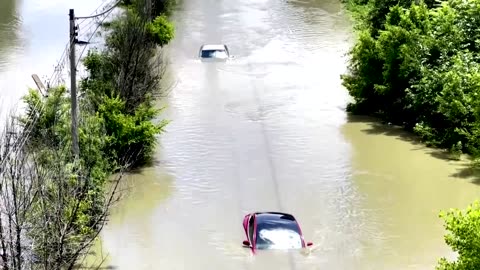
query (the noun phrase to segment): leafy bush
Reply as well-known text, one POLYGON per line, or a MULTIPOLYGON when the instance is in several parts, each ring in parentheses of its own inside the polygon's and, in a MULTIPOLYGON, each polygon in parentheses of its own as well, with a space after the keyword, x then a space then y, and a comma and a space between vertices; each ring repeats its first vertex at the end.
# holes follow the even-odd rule
MULTIPOLYGON (((361 16, 355 16, 361 26, 358 40, 350 52, 351 58, 348 74, 342 75, 343 84, 355 101, 346 107, 351 113, 375 115, 413 131, 417 134, 429 145, 448 149, 454 158, 458 159, 462 152, 472 154, 475 159, 471 165, 478 170, 480 162, 480 34, 480 0, 448 0, 439 5, 431 0, 416 4, 412 1, 371 0, 367 2, 351 0, 346 5, 352 10, 362 12, 361 16)), ((445 237, 446 243, 459 253, 458 259, 452 263, 442 258, 436 269, 455 270, 480 270, 480 202, 475 202, 464 212, 453 210, 442 213, 449 234, 445 237)))
POLYGON ((477 201, 467 207, 466 211, 461 211, 457 209, 453 209, 449 211, 440 213, 445 222, 445 227, 449 232, 445 237, 446 243, 454 249, 459 255, 456 261, 452 262, 448 262, 445 258, 441 259, 437 267, 438 270, 471 270, 480 269, 480 247, 480 202, 477 201))
POLYGON ((151 158, 156 140, 155 135, 161 133, 168 121, 162 121, 157 126, 151 123, 162 111, 154 109, 152 98, 160 92, 159 82, 161 78, 163 66, 158 56, 158 46, 166 45, 174 36, 174 27, 163 14, 150 21, 146 19, 137 6, 141 2, 132 2, 124 14, 109 24, 107 28, 109 31, 106 37, 106 49, 102 51, 90 51, 83 61, 89 75, 82 80, 80 89, 100 117, 104 120, 108 141, 105 149, 109 157, 114 157, 115 162, 119 164, 127 162, 133 166, 142 164, 151 158))
POLYGON ((162 110, 155 110, 149 103, 145 103, 138 107, 133 116, 125 113, 125 101, 117 97, 115 98, 104 97, 104 101, 100 106, 98 111, 100 116, 104 119, 107 136, 106 141, 107 141, 104 153, 109 157, 117 157, 128 158, 128 160, 121 160, 120 163, 129 163, 138 164, 145 163, 151 155, 155 145, 156 139, 155 135, 161 133, 168 122, 165 119, 158 124, 154 124, 151 120, 162 110))
MULTIPOLYGON (((177 5, 177 0, 151 0, 152 7, 151 14, 154 17, 162 15, 170 15, 172 11, 176 3, 177 5)), ((124 7, 134 11, 140 14, 144 12, 145 10, 145 6, 147 2, 146 0, 123 0, 121 4, 124 7)))
MULTIPOLYGON (((27 192, 22 192, 30 201, 28 208, 18 209, 29 213, 22 216, 24 222, 32 225, 17 229, 24 231, 26 239, 36 244, 30 249, 24 246, 24 252, 31 252, 40 262, 33 260, 32 264, 41 263, 42 269, 63 269, 75 264, 76 260, 85 254, 92 241, 97 235, 104 223, 106 212, 109 206, 108 197, 105 188, 106 182, 115 166, 103 157, 107 146, 107 137, 105 136, 104 119, 90 110, 84 101, 80 102, 81 114, 79 126, 80 159, 74 160, 71 147, 71 129, 70 100, 64 87, 49 89, 46 99, 32 89, 24 98, 26 105, 26 114, 18 118, 21 128, 16 132, 26 144, 18 145, 19 151, 29 160, 28 164, 8 164, 12 167, 17 166, 18 174, 6 177, 0 173, 0 180, 6 182, 22 181, 30 176, 31 186, 27 192)), ((5 200, 18 196, 19 190, 1 189, 0 193, 5 200)), ((13 154, 11 159, 18 159, 17 154, 13 154)), ((16 207, 13 203, 10 207, 16 207)))
MULTIPOLYGON (((376 6, 370 14, 382 13, 388 8, 385 19, 372 23, 370 29, 363 29, 356 44, 351 51, 351 60, 348 74, 342 75, 343 84, 356 101, 348 106, 349 112, 376 115, 386 120, 404 126, 420 135, 430 145, 459 151, 458 145, 462 145, 462 151, 475 155, 479 152, 480 108, 477 96, 480 95, 478 65, 480 48, 478 42, 480 36, 476 30, 480 25, 475 18, 480 15, 480 1, 476 0, 469 1, 455 0, 444 2, 442 6, 435 7, 433 2, 414 4, 407 8, 402 7, 408 2, 398 4, 378 0, 384 7, 376 6)), ((377 19, 383 16, 375 15, 377 19)))
POLYGON ((168 21, 166 17, 163 15, 156 17, 153 21, 147 24, 147 31, 153 41, 160 46, 163 46, 167 44, 174 36, 174 27, 172 23, 168 21))

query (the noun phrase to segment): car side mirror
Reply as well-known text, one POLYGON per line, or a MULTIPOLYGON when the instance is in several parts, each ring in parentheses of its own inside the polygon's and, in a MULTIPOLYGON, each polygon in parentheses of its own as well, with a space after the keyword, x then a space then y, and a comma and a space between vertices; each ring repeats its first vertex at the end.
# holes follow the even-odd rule
POLYGON ((307 242, 307 246, 309 247, 313 245, 313 243, 311 242, 307 242))
POLYGON ((250 247, 250 244, 248 240, 244 240, 243 243, 244 246, 246 247, 250 247))

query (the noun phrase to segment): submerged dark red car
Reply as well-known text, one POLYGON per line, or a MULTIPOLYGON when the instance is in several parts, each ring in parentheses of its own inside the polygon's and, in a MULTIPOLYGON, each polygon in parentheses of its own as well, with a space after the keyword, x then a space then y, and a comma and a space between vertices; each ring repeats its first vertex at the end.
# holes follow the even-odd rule
POLYGON ((311 242, 305 243, 300 226, 294 216, 290 214, 278 212, 256 212, 245 215, 243 222, 243 225, 247 239, 243 241, 244 247, 249 247, 254 254, 257 250, 272 249, 299 249, 314 245, 311 242))

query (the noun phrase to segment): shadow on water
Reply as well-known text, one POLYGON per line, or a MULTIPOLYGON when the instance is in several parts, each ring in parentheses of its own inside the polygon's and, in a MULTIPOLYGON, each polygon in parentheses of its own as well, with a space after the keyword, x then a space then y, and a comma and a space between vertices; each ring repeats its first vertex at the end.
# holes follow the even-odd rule
POLYGON ((468 179, 473 183, 477 185, 480 185, 480 170, 479 168, 475 168, 473 165, 469 164, 465 164, 455 173, 451 175, 451 176, 459 178, 468 179))
POLYGON ((435 158, 452 162, 458 162, 460 167, 457 172, 450 175, 451 177, 467 179, 475 184, 480 185, 480 169, 474 167, 470 158, 464 157, 460 160, 453 158, 451 154, 446 150, 429 147, 424 144, 419 137, 405 130, 401 127, 387 124, 376 118, 368 116, 363 116, 347 114, 347 121, 350 123, 360 123, 365 124, 369 127, 360 131, 370 135, 381 135, 394 137, 396 139, 404 141, 416 146, 418 146, 412 150, 417 151, 423 151, 435 158))
MULTIPOLYGON (((363 129, 362 132, 372 135, 382 135, 395 137, 397 139, 409 142, 415 145, 423 146, 422 142, 418 137, 413 134, 406 131, 401 127, 387 124, 383 123, 378 119, 373 117, 367 116, 360 116, 348 114, 347 117, 347 121, 350 123, 362 123, 367 125, 368 127, 367 129, 363 129)), ((435 157, 440 157, 439 155, 435 157)))

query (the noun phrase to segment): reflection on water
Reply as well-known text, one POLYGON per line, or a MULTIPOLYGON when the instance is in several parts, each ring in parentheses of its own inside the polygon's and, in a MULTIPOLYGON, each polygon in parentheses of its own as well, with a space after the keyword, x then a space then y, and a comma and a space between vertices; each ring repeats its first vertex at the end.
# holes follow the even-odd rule
POLYGON ((293 230, 283 229, 261 229, 258 233, 258 237, 257 241, 261 245, 257 248, 262 249, 298 249, 302 247, 301 239, 299 234, 293 230))
POLYGON ((16 0, 2 0, 0 3, 0 72, 2 72, 8 65, 10 61, 11 61, 15 54, 14 50, 17 42, 18 42, 18 29, 21 23, 17 13, 17 8, 16 0))

